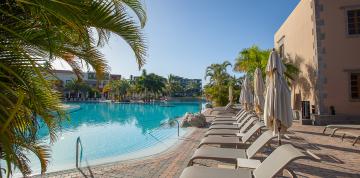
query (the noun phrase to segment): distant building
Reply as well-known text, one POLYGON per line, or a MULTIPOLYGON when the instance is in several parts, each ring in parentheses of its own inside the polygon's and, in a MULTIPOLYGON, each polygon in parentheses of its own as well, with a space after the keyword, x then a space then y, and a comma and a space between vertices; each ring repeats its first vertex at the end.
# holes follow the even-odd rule
MULTIPOLYGON (((181 90, 174 93, 173 92, 173 96, 178 97, 188 97, 197 96, 201 95, 202 84, 202 80, 200 79, 191 79, 185 78, 178 76, 172 75, 173 79, 173 82, 176 82, 180 84, 181 90)), ((136 76, 130 75, 129 79, 130 81, 134 81, 138 80, 140 76, 136 76)), ((166 82, 165 80, 164 82, 166 82)))
MULTIPOLYGON (((175 93, 174 96, 198 96, 201 94, 202 80, 200 79, 189 79, 175 76, 175 81, 179 83, 182 89, 181 91, 175 93)), ((62 91, 65 98, 74 97, 78 97, 79 93, 71 93, 65 89, 66 84, 72 81, 77 79, 77 77, 73 71, 67 70, 54 70, 53 73, 56 78, 50 79, 58 81, 56 85, 57 88, 61 93, 62 91)), ((91 87, 97 89, 101 93, 103 90, 104 86, 112 80, 119 80, 123 77, 121 75, 113 74, 106 74, 102 80, 97 80, 95 72, 85 72, 81 74, 82 76, 82 80, 91 87)), ((130 75, 129 81, 132 82, 138 80, 140 76, 136 76, 130 75)), ((106 93, 101 97, 107 97, 106 93)), ((92 96, 95 94, 88 94, 92 96)), ((96 96, 100 98, 100 95, 96 96)))
POLYGON ((175 96, 199 96, 201 93, 202 84, 202 80, 200 79, 192 79, 184 78, 176 76, 175 75, 174 79, 176 82, 180 82, 179 83, 183 89, 181 92, 179 92, 175 93, 175 96))
POLYGON ((292 91, 293 109, 303 111, 303 116, 312 118, 320 122, 334 118, 338 121, 355 120, 360 121, 360 18, 360 0, 301 0, 297 6, 274 35, 274 46, 280 53, 281 57, 289 58, 292 62, 298 65, 301 71, 299 80, 291 86, 292 91))
MULTIPOLYGON (((85 72, 81 74, 82 76, 82 80, 91 87, 94 88, 95 88, 101 92, 105 85, 108 83, 112 80, 117 80, 121 79, 121 75, 113 74, 105 74, 103 79, 101 80, 97 80, 95 72, 85 72)), ((67 70, 54 70, 53 73, 54 74, 56 78, 55 80, 58 80, 59 82, 57 87, 61 90, 59 91, 64 91, 66 84, 72 81, 77 79, 77 77, 73 71, 67 70)), ((65 92, 64 95, 66 94, 65 92)))
POLYGON ((110 74, 110 80, 119 80, 123 77, 120 75, 114 74, 110 74))

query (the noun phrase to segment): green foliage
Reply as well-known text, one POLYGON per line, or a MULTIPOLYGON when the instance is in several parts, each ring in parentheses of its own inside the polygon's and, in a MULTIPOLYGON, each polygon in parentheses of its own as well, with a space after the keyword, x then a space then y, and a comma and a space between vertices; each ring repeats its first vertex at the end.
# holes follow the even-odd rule
POLYGON ((119 80, 112 80, 107 84, 104 86, 103 91, 109 93, 110 97, 112 100, 116 100, 120 101, 124 100, 129 93, 130 86, 130 82, 125 79, 121 79, 119 80))
POLYGON ((86 83, 80 80, 73 80, 65 84, 65 90, 71 91, 74 92, 80 92, 82 93, 91 92, 92 90, 91 86, 90 86, 86 83))
POLYGON ((253 75, 256 69, 256 68, 260 68, 263 72, 263 75, 265 75, 265 70, 270 53, 270 50, 263 50, 258 47, 258 46, 255 45, 251 47, 243 49, 239 54, 237 58, 235 59, 234 70, 240 72, 245 72, 251 79, 253 75))
POLYGON ((181 93, 185 91, 184 90, 180 83, 179 78, 180 80, 180 77, 170 74, 168 77, 167 81, 165 86, 167 95, 171 96, 175 96, 177 93, 181 93))
POLYGON ((194 94, 192 95, 195 96, 193 95, 198 96, 200 95, 200 91, 199 90, 201 87, 199 83, 191 82, 187 84, 185 88, 185 92, 188 93, 194 94))
POLYGON ((227 61, 226 61, 221 64, 212 64, 206 68, 206 71, 205 78, 209 77, 210 78, 210 82, 206 85, 204 87, 204 93, 205 97, 213 102, 214 106, 222 106, 226 105, 229 101, 229 86, 232 86, 234 88, 233 93, 235 98, 239 96, 239 92, 240 88, 236 78, 235 77, 231 77, 227 72, 227 67, 232 65, 227 61))
MULTIPOLYGON (((6 164, 8 178, 14 168, 19 169, 25 176, 31 173, 26 152, 32 152, 37 156, 41 165, 41 172, 45 173, 50 156, 50 151, 48 145, 39 141, 36 136, 41 122, 48 128, 52 143, 56 140, 55 130, 59 127, 59 122, 66 117, 59 100, 59 94, 52 89, 52 84, 44 78, 51 75, 52 63, 56 58, 69 64, 81 80, 81 68, 86 67, 94 69, 100 79, 108 69, 107 63, 98 48, 107 43, 111 34, 122 37, 134 52, 139 68, 145 63, 146 47, 141 29, 146 24, 146 14, 140 0, 124 0, 120 1, 114 0, 103 1, 95 0, 63 0, 59 1, 39 0, 5 0, 0 2, 0 116, 0 156, 1 162, 6 164), (128 9, 133 10, 140 21, 140 26, 130 17, 128 9)), ((83 87, 75 86, 76 90, 87 90, 83 87)))
POLYGON ((205 79, 210 78, 210 82, 211 84, 220 85, 227 82, 226 80, 229 78, 229 74, 227 72, 227 67, 232 65, 231 64, 231 63, 227 61, 225 61, 221 64, 212 64, 206 68, 205 79))
MULTIPOLYGON (((264 50, 259 48, 259 47, 255 45, 251 47, 243 49, 235 60, 234 70, 239 72, 243 72, 247 74, 250 78, 253 78, 254 73, 256 69, 256 68, 260 68, 264 78, 265 76, 265 71, 268 59, 271 51, 270 49, 266 49, 264 50)), ((299 73, 299 69, 292 63, 289 57, 283 59, 283 63, 284 63, 286 69, 285 76, 288 82, 292 82, 290 81, 295 79, 299 73)))
POLYGON ((204 92, 206 97, 210 99, 214 104, 216 106, 225 106, 228 102, 228 87, 227 87, 223 85, 205 85, 204 88, 204 92))
POLYGON ((132 87, 133 92, 138 93, 144 94, 148 99, 150 95, 156 96, 155 97, 164 92, 165 88, 166 79, 161 76, 157 75, 153 73, 147 74, 146 70, 142 70, 142 75, 132 82, 132 87))

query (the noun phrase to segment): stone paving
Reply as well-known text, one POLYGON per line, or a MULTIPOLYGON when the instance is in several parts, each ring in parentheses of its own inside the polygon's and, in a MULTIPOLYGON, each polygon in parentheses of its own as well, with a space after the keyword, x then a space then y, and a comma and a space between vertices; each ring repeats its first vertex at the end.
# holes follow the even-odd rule
MULTIPOLYGON (((298 160, 289 165, 289 169, 293 170, 298 177, 324 177, 328 178, 337 177, 360 177, 360 143, 354 146, 351 145, 352 139, 346 137, 343 142, 339 136, 333 137, 322 134, 323 126, 304 126, 295 122, 293 126, 289 131, 290 140, 283 139, 284 143, 289 142, 305 152, 309 151, 317 156, 320 160, 314 158, 307 160, 298 160)), ((124 161, 90 167, 90 171, 83 167, 83 174, 76 169, 69 170, 47 174, 42 177, 59 177, 63 178, 70 177, 131 177, 139 178, 146 177, 152 178, 157 177, 178 177, 186 166, 190 157, 196 148, 206 129, 195 129, 191 134, 181 139, 180 143, 167 151, 162 153, 141 159, 124 161)), ((212 161, 200 160, 194 165, 224 167, 225 164, 212 161)), ((265 158, 266 154, 258 154, 257 157, 261 159, 265 158)), ((271 146, 276 147, 276 141, 271 146)))

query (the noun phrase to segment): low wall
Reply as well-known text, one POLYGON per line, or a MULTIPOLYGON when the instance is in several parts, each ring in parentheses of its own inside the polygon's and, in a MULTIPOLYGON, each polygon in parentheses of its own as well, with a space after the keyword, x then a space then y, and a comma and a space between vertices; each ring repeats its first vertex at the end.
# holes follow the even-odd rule
POLYGON ((311 115, 311 118, 313 125, 319 125, 324 126, 322 125, 337 124, 360 124, 360 116, 355 116, 337 115, 311 115))
POLYGON ((204 100, 200 97, 167 97, 167 100, 170 101, 185 101, 189 102, 196 101, 206 101, 204 100))

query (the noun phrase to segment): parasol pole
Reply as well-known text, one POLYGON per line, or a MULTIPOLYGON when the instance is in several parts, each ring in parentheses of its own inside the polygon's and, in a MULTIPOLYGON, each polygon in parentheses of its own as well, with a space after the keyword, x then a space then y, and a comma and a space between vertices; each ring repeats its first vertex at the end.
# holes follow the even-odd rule
POLYGON ((281 129, 281 121, 279 120, 277 120, 278 124, 278 145, 281 146, 281 137, 280 133, 281 129))

